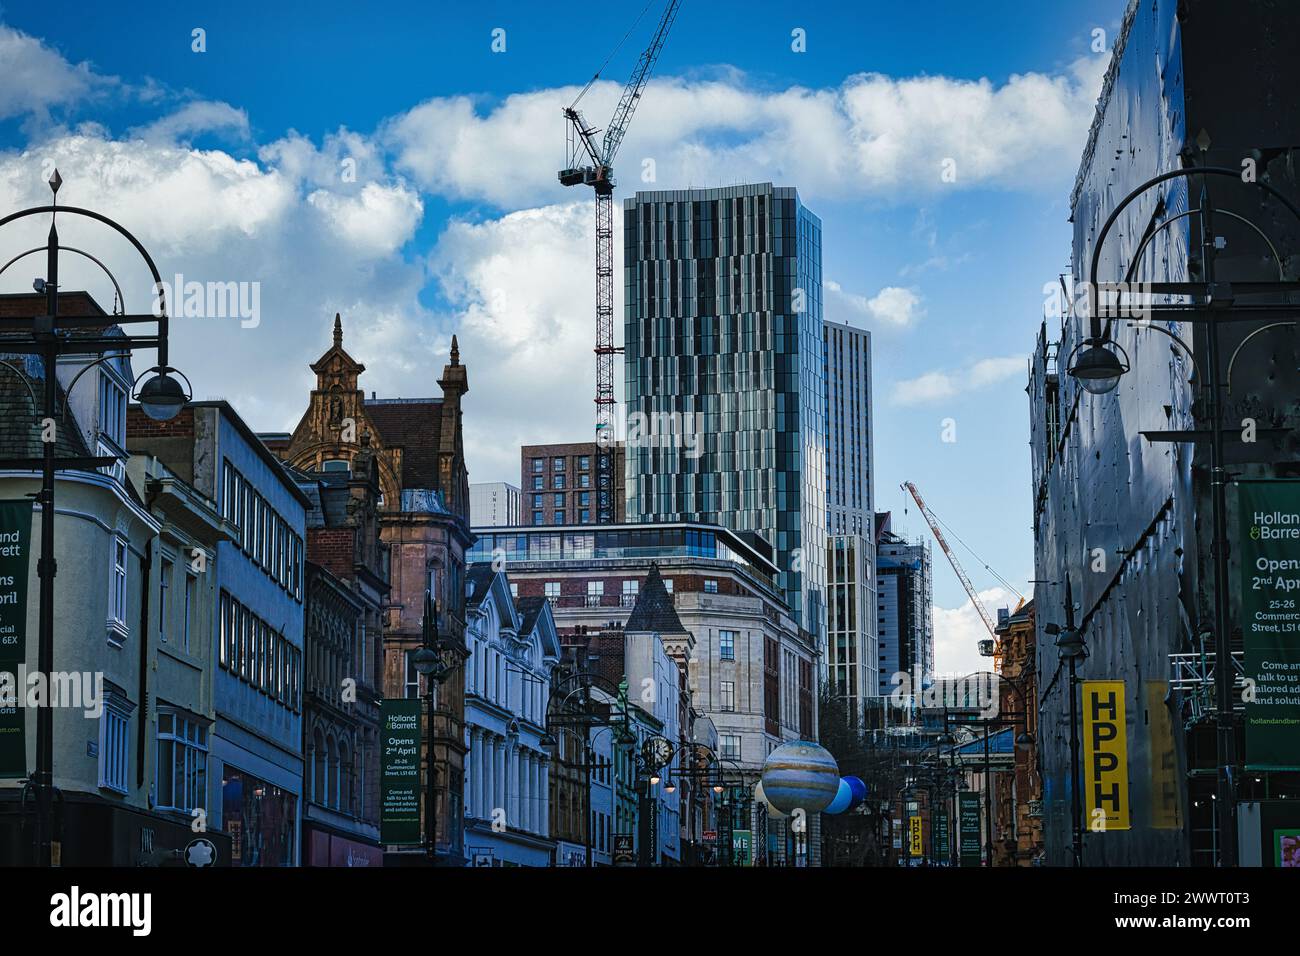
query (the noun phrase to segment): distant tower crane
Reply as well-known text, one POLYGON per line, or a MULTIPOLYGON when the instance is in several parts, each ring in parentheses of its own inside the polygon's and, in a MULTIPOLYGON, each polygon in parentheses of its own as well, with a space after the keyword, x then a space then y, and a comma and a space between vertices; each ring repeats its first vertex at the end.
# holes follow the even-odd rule
MULTIPOLYGON (((955 554, 949 546, 940 528, 938 519, 925 503, 915 484, 909 481, 903 483, 902 487, 911 495, 930 528, 935 538, 960 581, 987 629, 993 642, 988 656, 996 656, 993 652, 997 645, 996 623, 987 609, 980 600, 972 583, 955 554)), ((1023 595, 985 564, 985 568, 998 577, 998 580, 1024 600, 1023 595)))
POLYGON ((585 184, 594 188, 596 200, 596 381, 597 499, 596 522, 611 523, 614 519, 613 482, 615 433, 611 410, 615 402, 613 378, 613 356, 624 351, 614 343, 613 312, 614 291, 613 274, 613 161, 678 11, 680 0, 669 0, 650 44, 641 55, 599 146, 595 140, 599 130, 589 126, 576 106, 600 75, 598 70, 570 106, 563 109, 567 124, 567 167, 557 174, 562 186, 585 184))

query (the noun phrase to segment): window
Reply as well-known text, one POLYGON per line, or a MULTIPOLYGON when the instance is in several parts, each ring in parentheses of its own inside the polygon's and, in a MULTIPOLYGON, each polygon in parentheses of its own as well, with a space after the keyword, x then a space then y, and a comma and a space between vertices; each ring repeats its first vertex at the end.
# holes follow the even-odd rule
POLYGON ((630 606, 635 604, 639 591, 639 581, 635 579, 630 579, 622 581, 622 602, 623 606, 630 606))
POLYGON ((561 457, 555 457, 553 460, 553 470, 556 472, 562 472, 565 468, 565 458, 561 457))
POLYGON ((590 469, 590 460, 589 456, 578 456, 578 469, 581 471, 586 471, 590 469))
POLYGON ((721 711, 735 711, 735 685, 734 681, 720 681, 721 711))
POLYGON ((112 544, 112 569, 110 577, 109 627, 111 639, 118 641, 125 638, 129 632, 127 621, 127 558, 128 548, 126 540, 120 537, 114 537, 112 544))
POLYGON ((586 473, 582 473, 577 476, 578 486, 580 488, 590 488, 591 486, 590 475, 586 473))
POLYGON ((544 459, 538 458, 531 459, 532 465, 532 472, 535 474, 541 474, 544 469, 544 459))
POLYGON ((192 619, 197 583, 197 577, 188 573, 185 576, 183 603, 183 612, 181 641, 183 650, 189 653, 192 627, 192 619))
POLYGON ((421 696, 420 689, 419 674, 414 663, 414 655, 418 649, 413 649, 408 651, 405 657, 404 696, 408 699, 417 699, 421 696))
POLYGON ((207 728, 194 719, 174 711, 160 710, 157 719, 157 754, 155 788, 157 807, 187 812, 206 806, 207 728))
POLYGON ((129 739, 130 712, 134 707, 116 692, 107 691, 104 710, 100 718, 98 762, 100 788, 126 794, 128 789, 129 739))
POLYGON ((232 604, 228 593, 222 590, 219 600, 219 663, 224 668, 229 668, 231 657, 229 650, 232 631, 231 622, 232 604))
POLYGON ((561 525, 565 524, 565 510, 558 510, 554 512, 554 519, 553 523, 556 525, 561 525))
POLYGON ((553 481, 553 489, 563 489, 566 487, 565 482, 565 476, 562 474, 555 474, 553 481))
POLYGON ((589 581, 587 584, 587 606, 594 607, 599 606, 604 593, 604 581, 589 581))
POLYGON ((544 583, 544 594, 548 601, 558 601, 561 594, 561 582, 557 581, 549 581, 544 583))
POLYGON ((741 737, 738 735, 720 734, 721 756, 728 759, 740 759, 742 748, 741 737))
POLYGON ((735 660, 735 647, 737 632, 729 630, 721 630, 719 633, 720 660, 735 660))
POLYGON ((544 507, 544 495, 540 494, 533 494, 533 507, 536 509, 540 509, 544 507))
POLYGON ((553 506, 556 508, 564 508, 565 502, 565 495, 562 493, 557 493, 553 495, 553 506))
POLYGON ((705 579, 703 585, 703 589, 705 593, 716 594, 718 593, 718 581, 714 579, 705 579))
POLYGON ((126 406, 126 390, 115 381, 107 369, 101 367, 99 376, 100 392, 98 429, 100 437, 108 439, 122 449, 125 444, 126 406))
POLYGON ((544 524, 544 513, 539 510, 533 512, 533 525, 540 525, 544 524))
POLYGON ((667 592, 670 594, 674 593, 673 579, 669 578, 664 578, 663 583, 667 592))
POLYGON ((518 597, 518 582, 510 582, 509 587, 512 598, 517 599, 518 597))
POLYGON ((534 491, 540 491, 544 489, 544 478, 540 475, 535 475, 533 478, 532 487, 534 491))
POLYGON ((165 643, 168 639, 168 615, 169 611, 168 596, 170 585, 174 570, 174 564, 172 560, 163 558, 160 564, 159 591, 159 632, 160 640, 165 643))
POLYGON ((587 507, 590 505, 590 492, 581 492, 578 496, 580 506, 587 507))
POLYGON ((590 523, 590 510, 585 508, 580 510, 580 523, 590 523))

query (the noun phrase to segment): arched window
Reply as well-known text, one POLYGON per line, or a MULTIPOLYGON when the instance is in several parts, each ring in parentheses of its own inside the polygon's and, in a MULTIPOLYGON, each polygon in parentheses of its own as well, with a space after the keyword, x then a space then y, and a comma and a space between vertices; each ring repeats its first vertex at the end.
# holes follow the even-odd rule
POLYGON ((340 767, 339 763, 339 752, 337 742, 332 735, 327 740, 327 760, 326 777, 324 791, 324 799, 320 801, 325 805, 334 808, 338 808, 340 767))
POLYGON ((346 739, 340 742, 339 751, 340 769, 340 790, 338 808, 349 814, 353 811, 353 773, 352 752, 346 739))
POLYGON ((318 726, 314 731, 310 758, 311 800, 319 803, 324 801, 326 792, 325 783, 325 746, 323 734, 318 726))

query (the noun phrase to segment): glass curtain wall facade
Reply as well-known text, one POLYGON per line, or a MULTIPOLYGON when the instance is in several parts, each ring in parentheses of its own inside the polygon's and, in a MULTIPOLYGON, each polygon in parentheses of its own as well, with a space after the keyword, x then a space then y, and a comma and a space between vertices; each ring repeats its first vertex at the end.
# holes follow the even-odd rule
POLYGON ((826 491, 829 538, 827 552, 828 634, 825 676, 833 694, 846 699, 852 714, 863 715, 867 697, 876 697, 879 685, 875 571, 875 536, 871 386, 871 340, 869 331, 826 321, 823 342, 827 438, 826 491))
POLYGON ((826 558, 825 439, 822 333, 821 222, 801 204, 794 188, 760 184, 716 189, 640 192, 624 206, 625 409, 629 425, 626 456, 627 509, 630 522, 701 521, 759 535, 774 547, 780 588, 797 622, 824 647, 826 558))

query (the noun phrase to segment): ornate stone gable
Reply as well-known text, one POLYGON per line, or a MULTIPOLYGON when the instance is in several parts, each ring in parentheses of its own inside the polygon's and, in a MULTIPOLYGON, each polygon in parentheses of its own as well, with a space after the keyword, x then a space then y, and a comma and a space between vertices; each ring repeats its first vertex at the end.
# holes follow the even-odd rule
POLYGON ((400 507, 401 449, 386 449, 381 435, 366 411, 364 396, 357 380, 366 367, 350 356, 343 347, 341 316, 335 313, 332 346, 310 367, 317 377, 316 387, 310 394, 308 407, 292 435, 284 456, 292 466, 309 471, 322 471, 326 461, 342 460, 353 463, 363 448, 376 462, 380 488, 386 508, 400 507))

